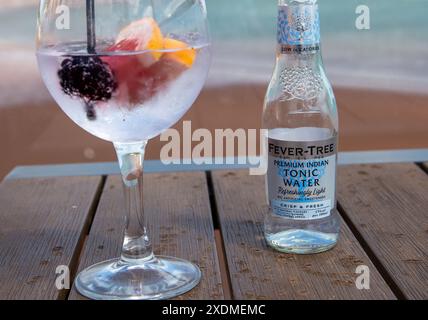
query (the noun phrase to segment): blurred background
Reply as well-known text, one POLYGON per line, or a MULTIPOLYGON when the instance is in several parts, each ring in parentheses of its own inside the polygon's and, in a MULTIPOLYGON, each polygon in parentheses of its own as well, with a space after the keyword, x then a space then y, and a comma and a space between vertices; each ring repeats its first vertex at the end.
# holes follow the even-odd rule
MULTIPOLYGON (((428 148, 428 0, 319 0, 321 18, 322 50, 327 73, 334 86, 340 117, 340 151, 428 148), (359 4, 367 5, 370 10, 370 30, 358 30, 354 24, 358 16, 355 11, 359 4)), ((111 144, 100 140, 85 132, 74 124, 56 105, 45 88, 38 73, 34 49, 34 38, 38 0, 0 0, 0 148, 0 179, 17 165, 86 162, 115 161, 115 156, 111 144)), ((233 128, 259 128, 263 99, 275 61, 277 0, 207 0, 207 4, 213 45, 213 61, 209 78, 204 90, 194 106, 185 116, 184 120, 192 120, 192 128, 233 128)), ((147 158, 157 159, 162 145, 158 138, 150 142, 147 158)), ((176 127, 181 128, 181 121, 176 127)))

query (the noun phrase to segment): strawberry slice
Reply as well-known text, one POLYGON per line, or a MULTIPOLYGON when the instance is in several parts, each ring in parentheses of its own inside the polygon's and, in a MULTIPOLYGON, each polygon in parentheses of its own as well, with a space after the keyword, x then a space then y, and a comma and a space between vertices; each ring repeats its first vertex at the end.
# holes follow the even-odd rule
POLYGON ((127 39, 121 41, 118 43, 107 48, 105 52, 117 52, 123 51, 124 53, 120 55, 109 56, 105 56, 102 58, 104 62, 108 63, 116 78, 118 85, 118 91, 117 99, 129 104, 132 105, 139 103, 140 97, 139 91, 141 86, 139 81, 144 72, 144 68, 141 64, 138 56, 131 53, 136 49, 138 42, 133 39, 127 39))
POLYGON ((107 52, 121 52, 121 54, 102 57, 104 62, 108 63, 113 72, 118 84, 118 89, 115 97, 124 104, 131 108, 140 105, 149 100, 159 93, 193 64, 196 56, 196 50, 188 48, 187 44, 174 39, 164 38, 159 27, 152 18, 145 18, 133 22, 121 30, 116 40, 115 44, 106 49, 107 52), (168 52, 161 52, 164 48, 168 52))

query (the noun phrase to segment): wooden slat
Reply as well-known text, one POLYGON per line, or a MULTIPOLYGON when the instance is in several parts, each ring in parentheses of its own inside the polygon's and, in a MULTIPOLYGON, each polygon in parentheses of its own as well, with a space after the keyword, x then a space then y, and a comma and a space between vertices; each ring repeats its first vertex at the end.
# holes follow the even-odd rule
POLYGON ((76 177, 72 178, 61 178, 39 179, 6 181, 0 185, 0 299, 61 299, 65 297, 65 292, 57 289, 55 285, 57 266, 62 265, 68 266, 71 270, 77 266, 78 251, 81 247, 87 229, 94 200, 102 182, 101 177, 76 177))
POLYGON ((428 299, 428 293, 428 175, 415 164, 389 164, 385 165, 359 165, 340 168, 339 191, 339 201, 346 215, 367 244, 370 249, 383 266, 390 277, 405 298, 414 299, 428 299))
MULTIPOLYGON (((204 173, 166 173, 164 174, 146 174, 144 178, 144 205, 150 231, 150 237, 154 246, 155 254, 175 256, 195 262, 202 269, 202 282, 193 290, 179 298, 184 299, 223 299, 223 292, 216 249, 208 191, 204 173)), ((124 201, 122 193, 121 179, 116 176, 109 176, 87 241, 79 269, 86 267, 94 263, 119 256, 123 232, 123 221, 124 201)), ((69 299, 83 299, 73 288, 69 299)))
POLYGON ((248 171, 240 171, 228 172, 213 172, 213 180, 218 212, 225 246, 227 259, 232 285, 233 297, 237 299, 395 299, 394 295, 347 226, 343 224, 340 242, 334 249, 322 254, 312 255, 296 255, 280 253, 268 248, 263 236, 263 221, 266 210, 265 202, 264 179, 259 176, 249 176, 248 171), (358 265, 367 265, 370 269, 370 290, 360 290, 356 288, 355 281, 358 276, 355 272, 358 265))

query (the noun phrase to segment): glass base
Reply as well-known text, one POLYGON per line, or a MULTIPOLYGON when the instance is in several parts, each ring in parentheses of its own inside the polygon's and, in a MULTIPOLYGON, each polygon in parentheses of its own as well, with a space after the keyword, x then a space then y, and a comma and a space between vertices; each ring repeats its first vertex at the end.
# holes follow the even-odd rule
POLYGON ((75 282, 76 288, 81 294, 91 299, 104 300, 155 300, 171 298, 182 294, 194 288, 199 282, 201 278, 201 273, 199 268, 194 264, 190 262, 176 258, 160 256, 145 260, 138 260, 134 261, 115 259, 102 262, 89 267, 81 272, 77 277, 75 282))
POLYGON ((324 252, 331 249, 336 245, 338 238, 338 234, 324 233, 306 230, 289 230, 273 234, 265 234, 265 237, 269 245, 276 250, 286 253, 305 254, 311 254, 324 252))

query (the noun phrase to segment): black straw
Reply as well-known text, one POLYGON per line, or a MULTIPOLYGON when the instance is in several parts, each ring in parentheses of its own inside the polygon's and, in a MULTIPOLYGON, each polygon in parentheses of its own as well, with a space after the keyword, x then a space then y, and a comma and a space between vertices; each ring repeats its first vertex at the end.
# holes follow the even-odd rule
POLYGON ((96 42, 95 29, 95 9, 94 0, 86 0, 86 4, 87 30, 87 47, 88 53, 92 54, 95 53, 96 42))

